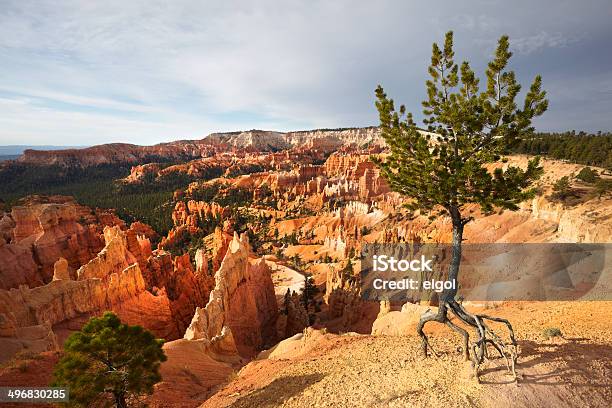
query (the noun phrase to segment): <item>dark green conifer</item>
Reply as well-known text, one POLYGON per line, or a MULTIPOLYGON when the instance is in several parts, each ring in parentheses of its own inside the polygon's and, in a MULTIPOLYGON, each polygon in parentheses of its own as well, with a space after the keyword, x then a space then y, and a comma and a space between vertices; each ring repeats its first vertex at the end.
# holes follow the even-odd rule
MULTIPOLYGON (((468 204, 477 204, 485 215, 499 209, 517 210, 519 202, 534 196, 533 182, 543 174, 537 157, 529 162, 525 169, 513 166, 493 166, 504 161, 503 154, 520 138, 533 133, 532 119, 544 113, 548 106, 540 75, 536 76, 527 92, 521 108, 517 106, 516 99, 521 87, 512 71, 507 68, 511 55, 508 37, 503 35, 499 40, 495 54, 486 71, 486 87, 481 91, 479 80, 468 62, 456 63, 453 48, 453 32, 448 32, 442 47, 433 43, 429 79, 426 83, 427 98, 422 104, 427 133, 421 130, 403 105, 398 110, 380 85, 375 91, 382 135, 390 151, 390 155, 375 160, 392 189, 409 198, 408 208, 450 217, 453 229, 452 244, 452 256, 448 273, 448 280, 456 280, 459 272, 464 227, 472 218, 465 209, 468 204)), ((424 315, 417 329, 423 340, 423 350, 426 356, 429 343, 422 329, 426 322, 435 321, 446 324, 463 335, 465 357, 469 357, 467 331, 451 322, 446 315, 450 310, 462 321, 473 328, 479 325, 479 317, 470 314, 455 300, 456 290, 448 290, 441 295, 439 313, 424 315)), ((473 362, 480 363, 484 354, 485 334, 481 332, 473 362)))
POLYGON ((71 335, 64 344, 65 353, 56 366, 54 372, 54 386, 69 387, 71 406, 106 406, 113 405, 120 408, 137 405, 143 396, 153 392, 153 385, 162 380, 159 371, 161 362, 165 361, 166 357, 162 349, 163 340, 155 338, 153 334, 139 326, 132 326, 122 323, 114 313, 107 312, 101 317, 94 317, 79 331, 71 335))

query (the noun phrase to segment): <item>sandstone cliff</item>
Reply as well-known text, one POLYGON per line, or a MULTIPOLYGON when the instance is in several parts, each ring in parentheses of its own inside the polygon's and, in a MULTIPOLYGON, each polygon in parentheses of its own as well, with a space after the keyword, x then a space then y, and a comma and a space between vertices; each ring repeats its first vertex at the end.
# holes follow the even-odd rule
MULTIPOLYGON (((212 277, 205 273, 195 274, 188 255, 174 258, 169 254, 163 252, 152 255, 148 239, 135 234, 134 230, 123 231, 117 226, 104 228, 104 247, 96 256, 71 273, 67 259, 60 257, 53 264, 52 281, 45 285, 34 287, 24 285, 8 290, 0 290, 0 316, 3 328, 0 332, 0 344, 10 344, 17 351, 15 344, 27 344, 26 338, 21 333, 28 327, 38 326, 52 328, 58 325, 73 327, 69 322, 110 310, 115 311, 126 323, 142 325, 164 339, 171 339, 180 337, 190 322, 196 307, 205 305, 214 282, 212 277)), ((15 264, 9 264, 11 271, 15 271, 15 264)), ((53 342, 47 341, 48 347, 55 346, 53 342)), ((22 240, 31 239, 23 236, 22 240)))
POLYGON ((263 259, 250 260, 248 238, 243 234, 240 238, 236 233, 219 268, 215 275, 215 286, 205 307, 197 308, 192 321, 185 334, 185 338, 191 340, 203 339, 219 341, 225 338, 231 348, 231 335, 236 348, 242 355, 249 355, 274 341, 276 337, 275 327, 278 310, 269 268, 263 259))
POLYGON ((135 258, 127 249, 126 235, 117 227, 107 227, 104 232, 105 246, 96 257, 78 269, 75 281, 66 272, 66 261, 62 258, 55 263, 54 280, 46 285, 32 288, 22 285, 18 288, 0 291, 0 312, 13 318, 19 326, 46 324, 51 326, 74 318, 84 314, 96 314, 106 310, 125 311, 133 316, 125 320, 133 321, 138 309, 137 322, 157 331, 158 335, 165 337, 178 337, 178 330, 173 320, 168 299, 164 292, 155 296, 146 290, 145 281, 140 268, 135 258))
POLYGON ((53 276, 53 265, 60 257, 66 259, 70 268, 74 270, 94 257, 102 248, 104 244, 99 233, 99 225, 81 223, 79 220, 83 215, 84 208, 69 200, 60 200, 56 203, 34 203, 23 206, 14 206, 9 214, 3 214, 1 223, 4 237, 0 239, 0 272, 0 288, 5 289, 18 287, 20 285, 38 286, 51 281, 53 276))
POLYGON ((196 141, 176 141, 178 142, 163 143, 152 146, 141 146, 123 143, 116 143, 100 145, 79 149, 72 149, 48 151, 27 149, 17 160, 20 164, 37 165, 54 165, 87 167, 101 164, 150 162, 161 157, 167 159, 191 159, 210 154, 215 150, 196 141))

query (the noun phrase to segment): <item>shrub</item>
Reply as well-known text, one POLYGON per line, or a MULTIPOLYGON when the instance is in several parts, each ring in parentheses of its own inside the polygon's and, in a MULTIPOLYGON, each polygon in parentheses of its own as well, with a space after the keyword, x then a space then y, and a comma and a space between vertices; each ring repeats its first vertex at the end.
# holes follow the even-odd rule
POLYGON ((576 178, 580 180, 588 183, 592 183, 596 182, 599 178, 597 171, 593 170, 592 169, 588 167, 584 167, 576 176, 576 178))
POLYGON ((555 182, 553 186, 553 193, 551 196, 552 199, 559 200, 564 200, 573 194, 571 187, 570 180, 568 176, 564 176, 555 182))
POLYGON ((556 327, 549 327, 543 330, 543 334, 546 339, 549 339, 555 337, 562 337, 562 333, 560 329, 556 327))
POLYGON ((600 198, 605 195, 612 191, 612 180, 608 179, 600 179, 596 182, 595 187, 595 194, 600 198))

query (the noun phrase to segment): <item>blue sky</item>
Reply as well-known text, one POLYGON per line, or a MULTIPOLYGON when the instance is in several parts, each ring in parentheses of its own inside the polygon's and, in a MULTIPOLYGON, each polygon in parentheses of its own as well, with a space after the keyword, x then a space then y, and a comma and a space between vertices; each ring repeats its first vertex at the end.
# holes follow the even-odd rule
POLYGON ((508 34, 515 54, 511 65, 526 88, 534 75, 541 72, 550 101, 549 111, 535 123, 540 130, 612 130, 612 11, 611 1, 439 1, 434 4, 414 1, 174 1, 0 1, 0 145, 17 144, 87 145, 121 141, 142 144, 201 137, 211 132, 257 128, 283 131, 323 127, 365 126, 377 123, 373 92, 378 83, 419 117, 425 92, 426 69, 432 42, 441 40, 445 31, 454 29, 457 58, 470 60, 481 76, 499 35, 508 34))

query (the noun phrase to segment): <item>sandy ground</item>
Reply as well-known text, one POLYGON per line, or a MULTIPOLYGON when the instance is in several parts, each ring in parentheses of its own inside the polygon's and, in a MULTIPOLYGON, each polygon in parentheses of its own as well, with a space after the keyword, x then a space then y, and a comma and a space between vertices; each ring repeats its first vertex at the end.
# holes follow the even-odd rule
POLYGON ((518 368, 519 376, 518 384, 507 372, 503 360, 494 360, 481 368, 480 383, 472 379, 470 365, 465 363, 457 349, 459 339, 445 327, 430 325, 433 344, 442 357, 423 359, 420 354, 418 337, 411 334, 399 337, 383 336, 326 334, 288 342, 280 346, 283 350, 275 350, 271 358, 254 362, 246 366, 230 384, 204 403, 202 407, 424 407, 438 406, 459 407, 608 407, 612 405, 612 328, 608 319, 612 314, 612 302, 516 303, 498 307, 487 312, 510 318, 514 324, 521 350, 518 368), (541 332, 548 327, 559 327, 564 337, 546 340, 541 332))

